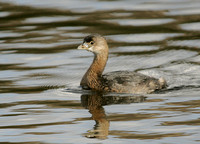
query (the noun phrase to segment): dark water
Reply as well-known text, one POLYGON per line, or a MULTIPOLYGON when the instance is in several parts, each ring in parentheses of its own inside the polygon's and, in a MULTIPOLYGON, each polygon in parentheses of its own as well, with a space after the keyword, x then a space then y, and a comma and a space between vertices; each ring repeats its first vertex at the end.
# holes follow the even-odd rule
POLYGON ((117 143, 164 144, 200 144, 200 0, 194 0, 116 0, 83 1, 79 0, 61 0, 57 1, 49 0, 0 0, 0 117, 0 143, 8 144, 17 143, 21 144, 48 143, 71 143, 77 144, 82 143, 117 143), (168 89, 160 93, 145 95, 133 95, 111 94, 103 95, 86 91, 82 91, 79 87, 80 80, 93 59, 93 54, 75 49, 82 41, 83 37, 91 33, 98 33, 103 35, 107 38, 110 49, 109 61, 104 72, 119 70, 132 70, 156 77, 165 77, 169 85, 168 89))

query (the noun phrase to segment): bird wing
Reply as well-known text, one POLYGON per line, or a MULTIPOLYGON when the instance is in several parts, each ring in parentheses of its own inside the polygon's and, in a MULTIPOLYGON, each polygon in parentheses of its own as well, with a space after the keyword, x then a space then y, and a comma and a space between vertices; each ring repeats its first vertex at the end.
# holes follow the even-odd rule
POLYGON ((148 76, 138 73, 131 71, 113 71, 115 72, 111 72, 103 75, 103 78, 105 82, 109 87, 115 84, 118 84, 124 86, 136 86, 150 79, 155 79, 148 76))

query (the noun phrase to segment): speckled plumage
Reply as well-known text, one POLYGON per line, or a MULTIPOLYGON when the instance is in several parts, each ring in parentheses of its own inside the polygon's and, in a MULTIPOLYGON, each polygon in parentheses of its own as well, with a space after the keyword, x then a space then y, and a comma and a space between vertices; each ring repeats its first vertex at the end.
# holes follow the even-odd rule
POLYGON ((104 89, 109 89, 107 90, 112 92, 131 93, 135 93, 139 94, 144 93, 150 93, 158 89, 164 88, 166 86, 166 82, 163 83, 158 80, 158 79, 151 77, 138 73, 130 71, 116 71, 108 73, 104 75, 103 76, 104 81, 103 83, 105 87, 104 89))

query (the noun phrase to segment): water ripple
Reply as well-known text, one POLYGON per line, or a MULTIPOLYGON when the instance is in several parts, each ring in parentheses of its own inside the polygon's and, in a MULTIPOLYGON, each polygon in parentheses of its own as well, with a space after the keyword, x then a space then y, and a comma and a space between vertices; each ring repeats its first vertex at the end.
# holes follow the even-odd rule
POLYGON ((158 25, 165 24, 176 21, 173 19, 115 19, 113 20, 104 20, 104 21, 112 23, 116 23, 123 26, 129 25, 134 26, 145 26, 158 25))
POLYGON ((135 43, 140 42, 140 43, 145 42, 151 42, 162 41, 168 38, 173 37, 179 36, 183 34, 173 33, 151 33, 153 34, 149 33, 144 33, 146 34, 127 34, 113 35, 107 36, 108 38, 117 42, 135 43))
POLYGON ((197 144, 200 140, 199 122, 200 104, 199 96, 200 86, 200 67, 199 42, 200 4, 199 0, 120 0, 114 1, 109 0, 89 1, 75 0, 71 1, 61 0, 57 1, 49 0, 44 1, 38 0, 0 0, 0 72, 0 143, 30 144, 41 143, 110 143, 114 144, 123 143, 142 143, 146 144, 167 143, 197 144), (83 37, 92 33, 98 33, 106 37, 110 50, 109 59, 104 73, 119 70, 131 70, 158 78, 165 77, 169 88, 152 94, 144 95, 105 93, 96 92, 89 90, 82 90, 79 85, 82 77, 87 70, 93 59, 93 54, 86 51, 78 51, 77 46, 83 42, 83 37))

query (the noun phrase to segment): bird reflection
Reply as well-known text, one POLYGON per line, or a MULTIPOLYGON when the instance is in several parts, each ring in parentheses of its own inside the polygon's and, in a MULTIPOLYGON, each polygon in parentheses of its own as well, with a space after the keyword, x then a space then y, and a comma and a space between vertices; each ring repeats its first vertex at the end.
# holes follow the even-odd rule
POLYGON ((108 120, 103 107, 104 105, 121 104, 125 104, 136 103, 145 101, 146 97, 142 96, 105 96, 101 93, 93 92, 90 94, 84 94, 81 96, 81 100, 82 106, 89 110, 89 111, 92 115, 92 119, 95 120, 95 124, 93 129, 88 131, 85 136, 88 138, 92 138, 105 139, 107 138, 109 131, 109 120, 108 120))

